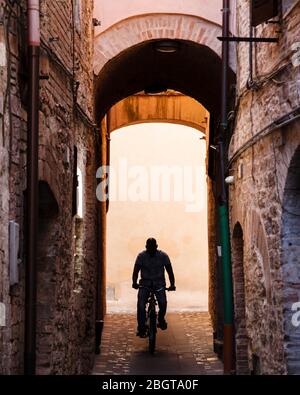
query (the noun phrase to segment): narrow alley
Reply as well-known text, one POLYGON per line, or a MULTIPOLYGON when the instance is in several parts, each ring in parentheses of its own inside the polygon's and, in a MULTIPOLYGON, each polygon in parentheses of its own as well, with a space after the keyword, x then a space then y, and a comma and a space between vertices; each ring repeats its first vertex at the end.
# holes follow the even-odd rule
POLYGON ((86 376, 95 382, 105 375, 222 375, 227 376, 300 375, 300 0, 0 0, 0 375, 86 376), (148 354, 147 339, 137 338, 135 313, 138 309, 140 335, 147 333, 145 317, 148 302, 148 320, 155 329, 155 307, 159 326, 165 326, 164 315, 167 310, 168 331, 158 331, 156 354, 148 354))
POLYGON ((208 313, 204 312, 185 312, 181 313, 169 313, 167 317, 169 328, 165 331, 158 330, 157 337, 157 350, 153 356, 148 352, 148 339, 142 339, 136 336, 136 317, 132 314, 112 314, 106 316, 101 345, 101 354, 96 357, 93 374, 98 375, 192 375, 216 375, 223 374, 223 368, 222 364, 213 351, 213 345, 212 330, 208 313))

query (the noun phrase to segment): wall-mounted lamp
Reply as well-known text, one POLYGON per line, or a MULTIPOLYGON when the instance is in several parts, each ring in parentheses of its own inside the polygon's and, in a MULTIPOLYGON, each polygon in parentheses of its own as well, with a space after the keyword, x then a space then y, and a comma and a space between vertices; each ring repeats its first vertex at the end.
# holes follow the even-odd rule
POLYGON ((225 183, 228 184, 234 184, 235 179, 234 176, 229 176, 225 178, 225 183))
POLYGON ((101 26, 101 21, 96 18, 93 18, 92 21, 94 27, 99 26, 101 26))

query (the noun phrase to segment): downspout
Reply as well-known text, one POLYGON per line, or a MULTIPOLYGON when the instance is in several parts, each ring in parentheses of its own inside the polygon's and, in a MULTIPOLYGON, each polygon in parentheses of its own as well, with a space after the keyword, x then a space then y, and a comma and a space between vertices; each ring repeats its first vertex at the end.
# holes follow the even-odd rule
MULTIPOLYGON (((109 169, 110 169, 110 143, 111 139, 110 135, 111 133, 110 126, 111 128, 110 110, 109 110, 106 117, 107 119, 107 151, 106 163, 109 169)), ((108 174, 108 195, 107 202, 106 211, 108 214, 109 208, 109 201, 110 201, 109 197, 110 193, 110 180, 109 175, 111 174, 108 174)))
POLYGON ((39 0, 27 0, 28 26, 28 46, 29 68, 29 82, 28 113, 27 156, 27 250, 25 282, 25 328, 24 351, 24 373, 27 375, 34 375, 36 368, 36 269, 37 247, 38 206, 38 148, 39 126, 39 65, 40 43, 40 11, 39 0))
MULTIPOLYGON (((101 337, 104 323, 104 318, 106 311, 106 303, 105 299, 106 295, 106 224, 106 218, 108 206, 107 207, 108 201, 106 200, 98 202, 98 258, 97 293, 96 329, 96 336, 95 353, 100 354, 101 337)), ((109 149, 107 135, 108 131, 107 126, 107 118, 101 122, 101 155, 100 166, 107 166, 109 158, 107 150, 109 149)), ((103 194, 107 191, 102 190, 103 194)), ((104 178, 100 181, 103 182, 104 178)))
MULTIPOLYGON (((221 244, 222 258, 223 283, 224 293, 224 341, 223 352, 224 374, 231 374, 233 370, 233 298, 232 275, 230 249, 228 206, 226 187, 225 183, 224 158, 224 136, 226 136, 228 127, 227 113, 228 107, 228 82, 229 60, 229 41, 222 41, 222 72, 221 105, 221 121, 218 139, 219 165, 219 187, 218 206, 221 244)), ((230 0, 223 0, 223 7, 222 11, 223 15, 222 32, 223 37, 229 37, 229 26, 230 0)))
POLYGON ((102 212, 101 207, 102 203, 100 202, 97 207, 97 277, 96 300, 96 313, 95 336, 95 354, 100 354, 100 350, 101 338, 103 327, 104 320, 103 319, 103 312, 101 299, 102 289, 102 277, 103 267, 102 236, 103 229, 102 222, 102 212))
MULTIPOLYGON (((253 74, 253 43, 251 40, 249 43, 249 75, 247 83, 248 90, 254 87, 253 74)), ((253 39, 253 28, 251 23, 252 19, 252 6, 250 1, 249 8, 250 21, 249 34, 249 38, 253 39)))
MULTIPOLYGON (((105 231, 105 221, 104 221, 106 214, 106 202, 97 201, 97 278, 96 301, 96 306, 95 347, 95 354, 100 354, 100 347, 104 321, 103 302, 103 277, 104 269, 105 261, 104 263, 105 252, 104 239, 103 235, 105 231)), ((101 133, 101 144, 98 145, 97 150, 101 153, 100 158, 97 162, 97 168, 98 168, 104 165, 103 160, 106 143, 106 131, 103 132, 103 128, 102 125, 100 129, 101 133)))

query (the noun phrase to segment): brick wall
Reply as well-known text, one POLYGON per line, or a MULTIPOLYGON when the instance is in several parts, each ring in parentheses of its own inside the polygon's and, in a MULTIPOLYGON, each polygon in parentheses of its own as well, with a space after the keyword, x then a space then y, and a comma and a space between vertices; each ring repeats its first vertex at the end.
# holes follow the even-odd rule
MULTIPOLYGON (((93 27, 92 22, 93 0, 81 2, 81 12, 77 14, 73 25, 72 2, 41 2, 41 74, 49 77, 40 81, 40 137, 39 160, 40 200, 38 279, 37 340, 37 372, 41 374, 87 373, 93 364, 97 249, 95 180, 97 150, 95 132, 87 118, 93 119, 93 72, 91 67, 93 54, 93 27), (78 165, 83 173, 84 202, 82 224, 83 230, 82 247, 85 257, 75 283, 76 260, 74 256, 76 246, 74 240, 76 219, 72 214, 72 203, 74 151, 76 145, 78 153, 78 165), (57 208, 50 212, 50 206, 57 208)), ((5 24, 0 29, 0 43, 4 43, 6 64, 0 66, 1 78, 0 104, 6 96, 6 84, 10 83, 7 103, 3 112, 0 106, 1 122, 4 114, 4 127, 1 134, 0 159, 3 164, 0 174, 1 199, 0 210, 0 255, 1 259, 0 274, 0 302, 5 302, 7 313, 6 327, 0 328, 0 373, 23 373, 24 305, 24 269, 26 264, 24 253, 24 192, 26 188, 26 105, 20 101, 25 92, 24 83, 19 74, 22 57, 22 32, 26 31, 20 16, 25 9, 23 4, 15 6, 8 21, 8 9, 1 8, 0 19, 6 11, 5 24), (14 220, 21 225, 20 282, 9 288, 8 220, 14 220), (4 38, 7 25, 9 30, 10 46, 4 38)))

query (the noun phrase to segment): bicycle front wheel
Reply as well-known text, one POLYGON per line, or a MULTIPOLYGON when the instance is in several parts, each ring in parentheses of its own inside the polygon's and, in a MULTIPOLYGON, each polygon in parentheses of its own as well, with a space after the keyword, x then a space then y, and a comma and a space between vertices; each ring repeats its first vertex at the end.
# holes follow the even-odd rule
POLYGON ((156 314, 153 310, 150 314, 149 319, 149 352, 152 354, 154 354, 155 350, 156 340, 156 335, 157 329, 156 324, 156 314))

